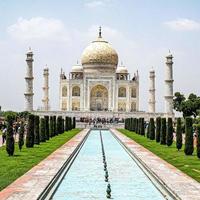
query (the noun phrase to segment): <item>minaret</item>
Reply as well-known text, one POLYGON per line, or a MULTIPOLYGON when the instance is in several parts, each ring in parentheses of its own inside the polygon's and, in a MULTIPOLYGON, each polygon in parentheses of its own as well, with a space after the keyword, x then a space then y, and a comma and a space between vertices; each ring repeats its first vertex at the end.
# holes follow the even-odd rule
POLYGON ((166 57, 165 77, 165 98, 164 96, 165 100, 165 113, 170 115, 173 114, 173 80, 174 82, 173 77, 173 57, 171 53, 169 51, 169 55, 167 56, 166 57))
POLYGON ((33 94, 34 96, 33 89, 33 78, 34 80, 33 73, 33 51, 32 53, 31 48, 29 48, 29 50, 26 55, 27 55, 26 62, 27 62, 26 75, 25 79, 26 83, 26 90, 24 94, 25 96, 25 111, 33 111, 33 94))
POLYGON ((151 113, 155 113, 155 72, 156 71, 152 70, 150 72, 149 81, 149 85, 150 83, 149 88, 149 98, 148 107, 148 111, 151 113))
POLYGON ((44 69, 43 75, 44 79, 44 87, 43 85, 44 96, 42 100, 43 104, 43 109, 44 111, 48 111, 49 109, 49 70, 47 67, 45 68, 44 69))

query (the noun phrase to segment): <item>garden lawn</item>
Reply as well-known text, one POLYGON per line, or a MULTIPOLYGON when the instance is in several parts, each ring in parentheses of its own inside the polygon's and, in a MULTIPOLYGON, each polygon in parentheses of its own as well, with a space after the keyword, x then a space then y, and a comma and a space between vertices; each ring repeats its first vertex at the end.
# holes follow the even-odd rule
POLYGON ((200 159, 197 158, 196 153, 196 147, 192 156, 186 156, 184 153, 184 144, 180 151, 177 150, 175 142, 169 147, 165 145, 161 145, 154 140, 153 141, 145 137, 129 131, 124 129, 118 129, 119 131, 133 140, 144 147, 152 152, 161 158, 174 166, 197 181, 200 182, 200 159))
POLYGON ((15 145, 15 155, 12 157, 8 157, 5 147, 5 146, 0 148, 0 191, 29 170, 34 166, 36 165, 57 149, 64 144, 79 132, 80 132, 80 129, 74 129, 72 130, 59 135, 52 138, 48 141, 40 144, 41 145, 34 145, 34 148, 26 148, 24 144, 21 152, 19 151, 17 142, 15 145))

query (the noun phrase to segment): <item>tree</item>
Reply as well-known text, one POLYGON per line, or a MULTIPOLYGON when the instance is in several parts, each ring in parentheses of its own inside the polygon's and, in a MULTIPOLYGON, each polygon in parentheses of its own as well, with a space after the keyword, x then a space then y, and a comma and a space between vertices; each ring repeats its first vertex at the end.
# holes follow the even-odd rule
POLYGON ((150 118, 150 120, 149 127, 150 125, 149 130, 149 136, 150 140, 154 140, 155 138, 155 129, 154 118, 150 118))
POLYGON ((45 119, 44 118, 40 118, 40 132, 39 130, 40 134, 40 142, 46 142, 45 128, 45 119))
POLYGON ((177 118, 176 134, 176 146, 178 150, 179 151, 182 147, 182 125, 181 118, 177 118))
POLYGON ((66 120, 62 119, 62 133, 66 132, 65 131, 65 121, 66 120))
POLYGON ((54 131, 54 136, 57 135, 58 135, 57 130, 57 120, 56 116, 53 116, 53 120, 54 128, 53 127, 54 131))
POLYGON ((13 122, 13 115, 7 115, 6 119, 7 123, 7 127, 6 142, 6 150, 9 156, 13 156, 14 154, 14 143, 15 143, 13 135, 13 126, 12 128, 13 122))
POLYGON ((167 132, 166 139, 167 146, 171 146, 173 142, 173 123, 172 118, 168 118, 167 128, 167 132))
POLYGON ((54 137, 54 117, 52 116, 50 116, 50 137, 54 137))
POLYGON ((160 140, 160 144, 165 145, 166 145, 166 118, 162 118, 161 121, 161 125, 160 140))
POLYGON ((147 138, 151 137, 150 136, 150 123, 148 123, 146 133, 147 138))
POLYGON ((40 120, 39 116, 35 116, 34 123, 34 137, 35 135, 34 143, 38 145, 40 144, 40 140, 39 127, 40 120))
POLYGON ((177 111, 182 112, 182 102, 186 101, 185 100, 185 99, 184 95, 179 92, 176 92, 174 95, 173 101, 174 109, 177 111))
POLYGON ((200 124, 199 124, 196 126, 197 130, 197 157, 200 158, 200 124))
POLYGON ((69 117, 69 130, 72 130, 72 119, 73 118, 69 117))
POLYGON ((26 146, 27 148, 31 148, 34 147, 34 115, 32 114, 31 113, 28 117, 27 131, 26 138, 26 146))
POLYGON ((49 140, 49 116, 46 116, 44 117, 45 121, 45 134, 46 140, 49 140))
POLYGON ((23 121, 21 121, 19 134, 19 138, 18 142, 19 150, 21 151, 22 148, 24 144, 24 125, 23 121))
POLYGON ((141 118, 141 127, 140 134, 144 136, 145 135, 145 131, 144 118, 141 118))
POLYGON ((159 143, 160 142, 160 138, 161 126, 161 117, 157 117, 156 120, 156 142, 159 143))
POLYGON ((59 116, 57 118, 57 124, 56 122, 57 127, 56 130, 57 134, 61 134, 62 132, 62 118, 63 117, 59 116))
POLYGON ((76 127, 76 119, 77 118, 73 117, 73 129, 77 128, 76 127))
POLYGON ((193 131, 192 124, 193 126, 193 121, 191 117, 186 117, 185 120, 185 147, 184 151, 186 155, 192 155, 194 150, 193 143, 193 131))

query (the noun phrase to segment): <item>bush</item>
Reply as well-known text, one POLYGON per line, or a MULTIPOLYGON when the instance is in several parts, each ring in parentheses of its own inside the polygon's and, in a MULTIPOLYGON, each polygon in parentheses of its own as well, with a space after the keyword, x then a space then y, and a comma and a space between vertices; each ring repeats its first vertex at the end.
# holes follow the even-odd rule
POLYGON ((45 117, 45 134, 46 140, 49 140, 49 116, 45 116, 44 119, 45 117))
POLYGON ((69 117, 69 130, 72 130, 72 119, 73 118, 69 117))
POLYGON ((54 137, 54 117, 52 116, 50 116, 50 128, 49 133, 50 131, 50 137, 54 137))
POLYGON ((65 121, 66 120, 62 119, 62 133, 66 132, 65 131, 65 121))
POLYGON ((57 118, 57 124, 56 122, 57 127, 56 130, 57 134, 61 134, 62 132, 62 118, 63 117, 59 116, 57 118))
POLYGON ((141 118, 141 123, 140 134, 144 136, 145 135, 145 131, 144 118, 141 118))
POLYGON ((161 121, 161 125, 160 140, 160 144, 165 145, 166 145, 166 118, 162 118, 161 121))
POLYGON ((24 144, 24 123, 21 121, 20 127, 19 136, 18 146, 20 150, 20 152, 24 144))
POLYGON ((150 140, 154 140, 155 138, 155 129, 154 118, 150 118, 150 120, 149 127, 150 125, 149 130, 149 136, 150 140))
POLYGON ((199 124, 196 126, 197 130, 197 157, 200 158, 200 124, 199 124))
POLYGON ((172 118, 168 118, 167 129, 167 133, 166 138, 167 146, 171 146, 173 142, 173 123, 172 118))
POLYGON ((6 150, 9 156, 13 156, 14 154, 14 143, 15 143, 13 135, 13 126, 12 128, 13 122, 13 117, 12 115, 8 115, 6 116, 7 120, 6 118, 7 122, 7 127, 6 142, 6 150))
POLYGON ((56 135, 58 135, 57 130, 57 121, 56 116, 53 116, 53 124, 54 128, 53 126, 54 133, 54 137, 56 135))
POLYGON ((146 135, 148 139, 150 135, 150 124, 149 122, 146 128, 146 135))
POLYGON ((35 116, 34 123, 34 137, 35 135, 34 143, 39 145, 40 143, 40 138, 39 129, 39 125, 40 121, 39 116, 35 116))
POLYGON ((176 146, 179 151, 182 147, 182 125, 181 118, 177 118, 176 134, 176 146))
POLYGON ((34 147, 34 115, 32 114, 31 113, 28 117, 27 131, 26 140, 26 146, 27 148, 31 148, 34 147))
POLYGON ((160 142, 160 138, 161 126, 161 117, 157 117, 156 120, 156 142, 159 143, 160 142))
POLYGON ((42 118, 40 120, 40 141, 42 142, 46 142, 45 128, 45 120, 46 119, 42 118))
POLYGON ((76 119, 77 118, 73 117, 73 129, 77 128, 76 127, 76 119))
POLYGON ((194 150, 193 143, 193 127, 192 129, 193 122, 191 117, 186 117, 185 120, 185 147, 184 151, 186 155, 192 155, 194 150))
POLYGON ((68 117, 65 117, 65 131, 68 131, 69 130, 68 123, 68 117))

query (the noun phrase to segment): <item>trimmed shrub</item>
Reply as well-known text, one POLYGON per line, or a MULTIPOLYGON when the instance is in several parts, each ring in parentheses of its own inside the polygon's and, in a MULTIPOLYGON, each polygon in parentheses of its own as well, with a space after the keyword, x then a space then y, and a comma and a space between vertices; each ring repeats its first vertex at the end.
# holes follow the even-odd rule
POLYGON ((57 130, 57 120, 56 116, 53 116, 53 124, 54 136, 57 135, 58 135, 57 130))
POLYGON ((66 120, 62 119, 62 133, 66 132, 65 131, 65 121, 66 120))
POLYGON ((149 138, 150 127, 150 123, 149 122, 146 128, 146 137, 149 138))
POLYGON ((194 150, 193 143, 193 131, 192 124, 193 126, 193 121, 191 117, 186 117, 185 120, 185 146, 184 151, 186 155, 192 155, 194 150))
POLYGON ((36 117, 32 114, 31 113, 28 117, 27 131, 26 140, 26 146, 27 148, 31 148, 34 147, 34 136, 35 138, 34 133, 34 117, 36 117))
POLYGON ((198 124, 196 128, 197 128, 197 157, 200 158, 200 125, 198 124))
POLYGON ((182 127, 181 118, 177 118, 176 134, 176 147, 179 151, 182 147, 182 127))
POLYGON ((136 127, 137 119, 135 117, 133 120, 133 131, 136 132, 136 127))
POLYGON ((172 118, 168 118, 167 128, 167 132, 166 139, 167 146, 171 146, 173 142, 173 123, 172 118))
POLYGON ((77 128, 76 127, 76 119, 77 118, 73 117, 73 129, 77 128))
POLYGON ((68 123, 68 117, 65 117, 65 131, 68 131, 69 130, 68 123))
POLYGON ((160 142, 160 138, 161 126, 161 117, 157 117, 156 120, 156 142, 159 143, 160 142))
POLYGON ((70 116, 68 120, 69 124, 68 127, 69 125, 69 130, 72 130, 72 118, 70 116))
POLYGON ((45 134, 46 140, 49 140, 49 116, 46 116, 44 117, 45 121, 45 134))
POLYGON ((56 130, 57 134, 61 134, 62 132, 62 118, 63 117, 59 116, 57 118, 57 124, 56 122, 57 127, 56 130))
POLYGON ((44 118, 40 118, 40 132, 39 130, 40 134, 40 142, 46 142, 45 128, 45 119, 44 118))
POLYGON ((166 118, 162 118, 161 121, 161 125, 160 140, 160 144, 165 145, 166 145, 166 118))
POLYGON ((19 137, 18 145, 20 152, 24 144, 24 123, 21 121, 19 135, 19 137))
POLYGON ((144 136, 145 134, 145 129, 144 118, 141 118, 141 127, 140 134, 144 136))
POLYGON ((7 122, 7 126, 6 141, 6 150, 9 156, 13 156, 14 154, 14 145, 15 143, 13 135, 13 126, 12 128, 13 122, 13 117, 12 115, 9 115, 6 117, 7 119, 6 118, 7 122))
POLYGON ((149 130, 149 136, 150 140, 154 140, 155 138, 155 129, 154 118, 150 118, 150 120, 149 127, 150 125, 149 130))
POLYGON ((39 129, 39 125, 40 121, 39 116, 35 116, 34 123, 34 134, 35 140, 34 138, 34 143, 39 145, 40 143, 40 138, 39 129))
POLYGON ((49 133, 50 137, 54 137, 54 117, 52 116, 50 116, 50 126, 49 133))

